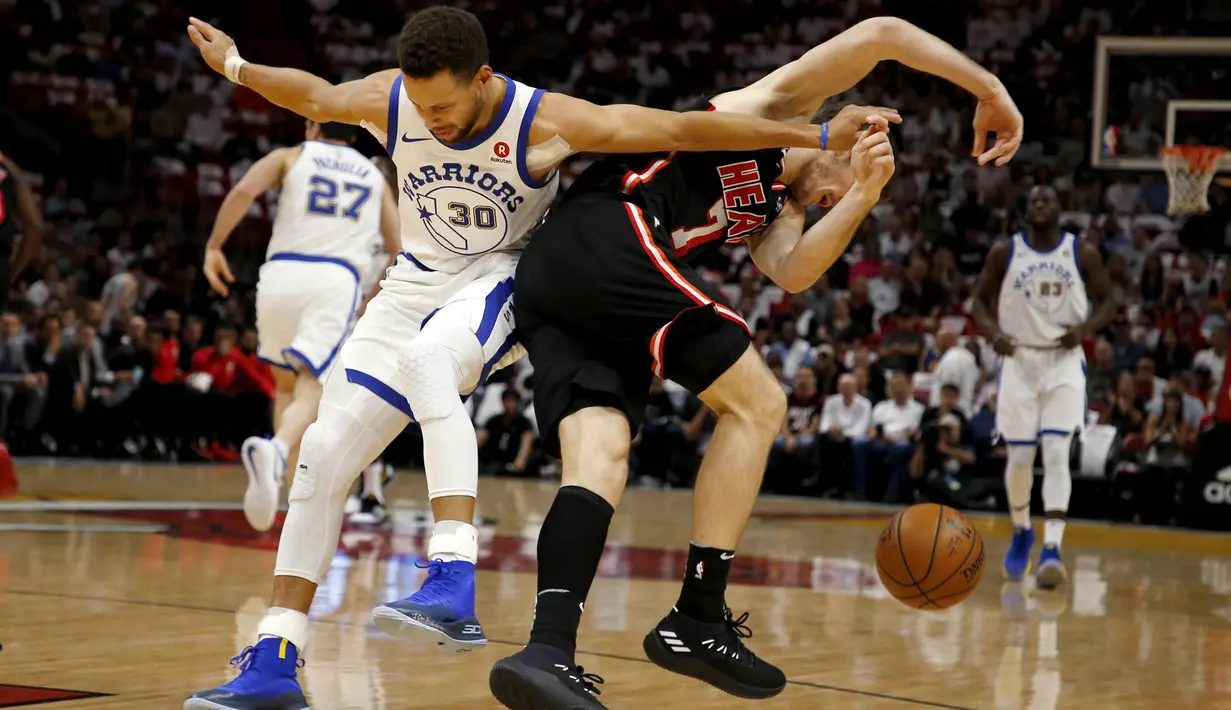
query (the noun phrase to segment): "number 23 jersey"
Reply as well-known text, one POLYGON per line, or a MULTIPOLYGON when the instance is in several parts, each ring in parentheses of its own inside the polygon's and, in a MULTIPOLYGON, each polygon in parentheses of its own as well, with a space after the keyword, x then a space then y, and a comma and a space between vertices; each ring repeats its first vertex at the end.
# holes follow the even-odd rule
POLYGON ((1072 327, 1085 321, 1089 313, 1089 305, 1082 271, 1080 267, 1077 236, 1066 232, 1051 251, 1039 251, 1031 246, 1022 232, 1011 236, 1010 254, 998 300, 998 320, 1002 331, 1021 345, 1039 347, 1054 347, 1058 339, 1072 327))

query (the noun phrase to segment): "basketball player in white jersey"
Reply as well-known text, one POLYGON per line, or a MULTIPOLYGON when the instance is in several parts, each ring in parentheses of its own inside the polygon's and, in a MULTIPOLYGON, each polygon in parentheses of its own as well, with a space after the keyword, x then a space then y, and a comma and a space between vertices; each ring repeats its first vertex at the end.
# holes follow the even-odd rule
POLYGON ((373 284, 380 269, 372 267, 372 243, 375 234, 395 253, 398 245, 396 202, 381 171, 350 145, 356 129, 346 124, 320 124, 308 121, 305 142, 298 146, 277 149, 255 163, 230 191, 220 207, 205 253, 203 272, 213 288, 225 297, 234 278, 221 248, 257 197, 276 187, 281 187, 266 263, 261 267, 257 286, 256 315, 259 338, 258 358, 271 366, 276 378, 273 439, 250 437, 241 446, 241 459, 250 479, 244 499, 244 513, 252 527, 263 532, 272 526, 279 502, 282 481, 297 458, 301 437, 315 418, 322 390, 320 379, 332 365, 365 300, 365 281, 373 284))
POLYGON ((781 122, 728 112, 669 112, 628 105, 602 106, 529 87, 491 71, 483 29, 474 14, 438 5, 412 15, 398 39, 399 67, 337 86, 300 70, 255 65, 242 59, 232 39, 205 23, 192 18, 189 34, 210 67, 279 105, 315 121, 358 124, 383 137, 401 179, 402 252, 339 355, 338 371, 326 381, 316 422, 305 433, 276 564, 272 607, 260 625, 258 644, 242 655, 248 672, 224 687, 190 697, 184 708, 304 707, 294 668, 308 638, 308 610, 317 584, 335 554, 346 494, 352 481, 412 419, 423 433, 425 469, 435 525, 428 549, 428 576, 423 586, 413 597, 376 608, 373 618, 384 631, 400 636, 426 635, 447 650, 466 651, 487 643, 474 613, 474 577, 479 545, 473 522, 478 467, 474 427, 459 395, 468 395, 494 370, 522 356, 513 331, 512 278, 520 251, 556 193, 558 164, 573 153, 739 150, 803 147, 850 150, 870 109, 857 108, 826 126, 781 122))
POLYGON ((1034 532, 1029 519, 1036 447, 1042 445, 1043 467, 1044 544, 1039 560, 1037 583, 1043 588, 1055 588, 1067 578, 1060 551, 1072 486, 1069 461, 1073 436, 1086 422, 1086 368, 1082 340, 1109 325, 1116 311, 1110 283, 1097 247, 1059 228, 1060 204, 1053 187, 1036 186, 1029 192, 1025 230, 993 246, 975 288, 973 318, 1002 357, 995 427, 1008 446, 1006 489, 1014 530, 1004 569, 1009 580, 1019 580, 1030 571, 1034 532))

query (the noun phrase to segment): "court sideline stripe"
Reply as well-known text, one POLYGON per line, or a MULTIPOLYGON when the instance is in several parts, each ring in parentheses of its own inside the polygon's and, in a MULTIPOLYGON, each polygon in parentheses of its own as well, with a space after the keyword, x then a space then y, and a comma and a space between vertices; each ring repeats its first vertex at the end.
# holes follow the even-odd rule
MULTIPOLYGON (((121 599, 39 591, 0 588, 0 598, 9 595, 53 598, 80 601, 98 602, 229 614, 233 616, 236 612, 232 610, 186 604, 130 599, 121 599)), ((788 684, 802 687, 864 696, 896 701, 904 703, 947 710, 973 710, 972 708, 909 698, 883 693, 853 689, 813 682, 791 680, 787 679, 788 684)), ((592 656, 652 665, 649 660, 615 654, 578 649, 578 653, 592 656)), ((337 626, 365 628, 375 628, 370 626, 338 621, 316 619, 314 623, 329 624, 337 626)), ((489 643, 520 648, 524 643, 489 638, 489 643)))

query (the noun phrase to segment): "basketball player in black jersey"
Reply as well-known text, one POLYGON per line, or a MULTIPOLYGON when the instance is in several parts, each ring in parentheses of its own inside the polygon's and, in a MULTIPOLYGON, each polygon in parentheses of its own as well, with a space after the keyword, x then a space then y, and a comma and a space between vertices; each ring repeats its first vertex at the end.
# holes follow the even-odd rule
POLYGON ((22 176, 19 167, 10 159, 0 152, 0 309, 6 305, 12 281, 32 260, 42 240, 44 229, 43 220, 32 193, 22 176), (13 249, 17 232, 22 232, 23 238, 15 254, 13 249))
MULTIPOLYGON (((784 393, 752 344, 747 325, 689 263, 733 240, 746 242, 759 269, 792 293, 806 289, 840 256, 894 171, 886 119, 868 115, 871 126, 849 155, 804 149, 609 157, 592 165, 571 188, 559 210, 538 231, 520 260, 514 287, 519 332, 534 367, 535 410, 547 448, 563 459, 563 482, 538 538, 538 592, 530 644, 494 666, 489 681, 494 696, 512 710, 602 709, 594 683, 602 681, 574 666, 577 626, 602 553, 609 523, 627 480, 630 441, 641 424, 652 374, 683 384, 718 413, 718 424, 696 480, 690 550, 679 602, 644 639, 644 650, 655 664, 745 698, 773 697, 785 687, 784 673, 744 647, 746 613, 734 619, 725 602, 726 581, 737 544, 757 496, 767 456, 786 412, 784 393), (802 204, 833 205, 826 216, 804 233, 802 204)), ((827 97, 849 89, 882 59, 892 59, 952 81, 978 96, 974 152, 980 162, 1007 163, 1021 141, 1022 117, 998 80, 946 43, 898 19, 878 18, 863 22, 748 87, 714 96, 704 108, 808 122, 827 97), (984 152, 988 130, 996 132, 996 145, 984 152)))

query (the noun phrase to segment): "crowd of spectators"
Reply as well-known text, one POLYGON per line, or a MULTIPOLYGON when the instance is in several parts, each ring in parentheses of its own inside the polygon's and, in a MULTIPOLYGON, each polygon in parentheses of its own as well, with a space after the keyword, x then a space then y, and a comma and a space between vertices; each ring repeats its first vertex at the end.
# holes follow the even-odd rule
MULTIPOLYGON (((790 295, 767 281, 740 247, 702 265, 755 330, 756 343, 790 395, 790 410, 771 457, 767 488, 784 492, 893 500, 945 496, 970 504, 992 495, 978 481, 998 478, 998 448, 992 443, 996 361, 968 316, 971 287, 992 242, 1016 229, 1024 192, 1037 183, 1057 186, 1065 208, 1064 224, 1101 248, 1123 309, 1114 326, 1087 343, 1091 412, 1120 433, 1143 466, 1182 466, 1225 365, 1231 277, 1224 260, 1231 202, 1223 189, 1212 189, 1213 214, 1186 225, 1164 215, 1168 186, 1160 173, 1099 172, 1089 169, 1090 70, 1097 34, 1182 34, 1192 15, 1148 3, 993 0, 791 0, 780 2, 669 0, 636 6, 614 0, 550 0, 534 5, 477 0, 467 3, 487 27, 495 66, 522 81, 601 102, 627 101, 678 109, 702 93, 755 80, 860 19, 881 14, 902 16, 949 41, 1001 76, 1026 117, 1027 140, 1011 166, 975 168, 969 157, 972 99, 961 90, 898 65, 886 64, 840 99, 898 107, 907 119, 895 133, 898 173, 844 258, 808 292, 790 295)), ((50 229, 43 252, 15 281, 8 311, 0 319, 0 429, 17 452, 232 459, 237 439, 267 427, 270 373, 254 359, 253 290, 272 218, 273 199, 258 200, 227 246, 238 283, 226 299, 210 293, 198 272, 202 245, 222 197, 259 155, 302 138, 302 121, 209 71, 183 33, 190 10, 228 30, 251 61, 301 67, 340 82, 394 65, 395 33, 420 2, 310 2, 180 3, 162 0, 0 0, 0 147, 30 172, 50 229)), ((688 486, 714 421, 700 401, 669 382, 656 382, 645 424, 636 441, 632 475, 651 485, 688 486)), ((471 399, 486 467, 522 476, 553 468, 537 451, 529 388, 531 362, 498 373, 488 390, 471 399)), ((579 157, 565 168, 565 185, 587 164, 579 157)), ((362 150, 380 150, 365 135, 362 150)))

